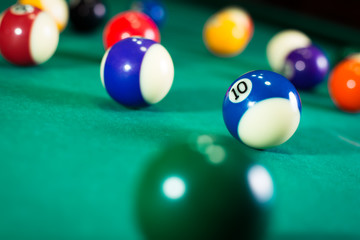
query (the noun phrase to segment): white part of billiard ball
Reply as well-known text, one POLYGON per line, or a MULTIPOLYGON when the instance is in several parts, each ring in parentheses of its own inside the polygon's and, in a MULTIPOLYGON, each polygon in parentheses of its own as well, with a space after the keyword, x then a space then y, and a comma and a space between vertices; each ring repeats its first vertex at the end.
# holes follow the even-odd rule
POLYGON ((259 102, 255 104, 247 110, 240 120, 238 127, 238 132, 239 138, 247 145, 259 149, 263 149, 277 146, 287 141, 295 132, 300 122, 300 113, 295 96, 290 96, 290 100, 282 98, 270 98, 259 102))
POLYGON ((272 178, 269 173, 263 166, 257 164, 255 165, 254 165, 250 168, 249 169, 247 173, 247 177, 249 185, 249 188, 256 199, 259 203, 265 204, 269 202, 273 197, 274 193, 274 185, 272 179, 272 178))
POLYGON ((348 56, 347 55, 347 59, 350 59, 360 62, 360 53, 355 53, 351 54, 348 56))
POLYGON ((166 96, 170 89, 172 85, 174 76, 174 67, 172 59, 170 55, 166 49, 162 45, 158 44, 152 44, 148 49, 142 61, 140 73, 140 87, 142 95, 145 101, 150 104, 154 104, 159 102, 166 96))
POLYGON ((41 0, 42 3, 45 11, 49 11, 56 21, 61 32, 64 28, 65 28, 68 22, 69 16, 69 11, 68 6, 65 0, 41 0))
POLYGON ((270 65, 273 70, 277 72, 281 71, 285 63, 285 60, 289 53, 296 49, 305 47, 311 44, 310 38, 303 33, 299 31, 295 30, 286 30, 279 33, 272 37, 267 46, 267 57, 270 65))
POLYGON ((38 64, 40 64, 48 60, 55 52, 57 48, 59 40, 59 32, 55 22, 46 12, 41 12, 36 18, 32 26, 30 36, 30 52, 33 60, 38 64))
POLYGON ((106 61, 109 53, 112 47, 110 47, 105 53, 102 59, 100 69, 100 74, 101 82, 104 88, 105 88, 104 72, 105 68, 106 61))

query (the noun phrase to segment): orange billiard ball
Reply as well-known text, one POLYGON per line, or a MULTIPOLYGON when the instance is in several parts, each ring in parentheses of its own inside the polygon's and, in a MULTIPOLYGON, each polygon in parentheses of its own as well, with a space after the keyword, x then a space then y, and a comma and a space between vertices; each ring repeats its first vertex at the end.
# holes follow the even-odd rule
POLYGON ((330 96, 337 107, 344 111, 353 113, 360 112, 360 60, 355 58, 348 58, 339 63, 334 69, 330 75, 328 84, 330 96))
POLYGON ((254 28, 253 22, 249 14, 244 10, 240 8, 236 7, 230 7, 222 10, 210 17, 205 24, 203 30, 203 40, 208 50, 214 54, 218 56, 226 57, 230 57, 235 56, 241 53, 246 47, 251 39, 253 34, 254 28))

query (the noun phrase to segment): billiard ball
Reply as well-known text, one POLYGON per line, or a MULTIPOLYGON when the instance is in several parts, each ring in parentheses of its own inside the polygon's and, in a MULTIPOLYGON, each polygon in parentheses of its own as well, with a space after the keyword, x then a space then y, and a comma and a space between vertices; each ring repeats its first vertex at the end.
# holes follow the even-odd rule
POLYGON ((106 25, 103 34, 103 41, 106 50, 117 42, 123 39, 130 37, 141 37, 153 40, 160 43, 160 33, 158 28, 152 19, 145 14, 140 12, 134 11, 125 11, 113 17, 106 25))
POLYGON ((311 41, 309 37, 305 34, 297 30, 285 30, 278 33, 272 37, 267 45, 267 49, 266 50, 268 61, 273 71, 277 72, 281 72, 285 64, 285 60, 289 53, 296 49, 301 48, 307 47, 311 45, 311 41))
POLYGON ((218 56, 226 57, 230 57, 235 56, 241 53, 246 47, 252 38, 254 25, 252 20, 249 14, 243 9, 236 7, 229 7, 231 8, 226 8, 216 13, 207 20, 204 26, 203 31, 203 40, 208 50, 214 54, 218 56))
POLYGON ((253 161, 252 153, 241 147, 237 142, 232 139, 208 135, 199 135, 169 145, 150 161, 139 181, 136 193, 136 215, 141 229, 147 239, 225 239, 234 239, 255 240, 262 236, 266 230, 268 218, 270 214, 274 195, 274 185, 270 174, 265 167, 253 161))
POLYGON ((297 89, 302 90, 308 90, 313 88, 323 82, 328 72, 329 68, 329 62, 324 52, 314 45, 309 45, 311 46, 296 49, 289 53, 285 60, 285 64, 282 72, 285 77, 290 80, 297 89))
POLYGON ((360 63, 359 59, 353 58, 349 58, 344 60, 335 66, 330 75, 328 83, 328 87, 331 98, 337 107, 342 110, 347 112, 354 113, 360 112, 360 63))
POLYGON ((287 141, 295 132, 300 122, 301 106, 300 96, 295 88, 289 80, 277 73, 264 70, 257 70, 246 73, 238 78, 232 83, 227 92, 223 104, 223 117, 227 128, 234 137, 241 142, 255 149, 264 149, 280 145, 287 141))
POLYGON ((346 55, 346 59, 352 59, 360 62, 360 53, 353 53, 347 56, 346 55))
POLYGON ((102 60, 101 67, 101 77, 102 83, 110 96, 119 103, 130 108, 139 108, 148 106, 156 103, 162 100, 167 94, 171 88, 174 76, 174 67, 171 57, 168 52, 161 44, 149 39, 135 37, 131 37, 120 41, 107 50, 102 60))
POLYGON ((166 11, 164 6, 161 1, 153 0, 138 0, 133 3, 131 7, 133 10, 142 12, 149 16, 156 24, 159 28, 163 25, 166 19, 166 11))
POLYGON ((55 52, 58 45, 59 37, 59 33, 55 21, 46 13, 37 8, 30 5, 24 5, 16 4, 7 9, 1 14, 0 21, 0 51, 3 57, 9 62, 18 65, 36 65, 46 62, 55 52))
POLYGON ((60 32, 61 32, 66 28, 68 21, 69 15, 69 11, 68 6, 65 0, 19 0, 18 2, 21 4, 27 4, 32 5, 46 12, 52 17, 53 17, 55 21, 60 32))
POLYGON ((93 31, 103 23, 106 17, 107 9, 103 1, 99 0, 71 0, 69 4, 70 8, 70 20, 72 25, 76 30, 84 32, 93 31))

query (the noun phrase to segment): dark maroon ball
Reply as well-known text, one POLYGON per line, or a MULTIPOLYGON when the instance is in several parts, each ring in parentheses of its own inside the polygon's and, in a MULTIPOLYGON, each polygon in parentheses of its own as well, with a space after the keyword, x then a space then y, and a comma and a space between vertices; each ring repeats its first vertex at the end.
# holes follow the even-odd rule
POLYGON ((103 1, 99 0, 70 0, 69 7, 70 5, 70 20, 73 26, 76 30, 86 32, 93 31, 103 23, 107 16, 107 10, 106 6, 103 1))
POLYGON ((297 89, 304 90, 308 90, 313 88, 322 82, 325 78, 328 72, 329 68, 329 61, 322 50, 317 47, 313 45, 304 48, 300 48, 293 51, 286 57, 285 63, 282 74, 289 79, 294 85, 297 89))

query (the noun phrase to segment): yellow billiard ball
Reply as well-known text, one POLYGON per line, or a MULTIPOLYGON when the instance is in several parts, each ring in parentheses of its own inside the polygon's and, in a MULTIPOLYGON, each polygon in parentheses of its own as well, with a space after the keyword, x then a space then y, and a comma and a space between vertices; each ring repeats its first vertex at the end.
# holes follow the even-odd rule
POLYGON ((19 0, 18 2, 21 4, 28 4, 36 7, 48 13, 55 21, 60 32, 64 30, 67 25, 69 17, 69 9, 67 4, 65 0, 19 0))
POLYGON ((254 29, 254 25, 252 20, 249 14, 243 9, 236 7, 230 7, 222 10, 216 13, 208 19, 204 26, 203 33, 203 38, 205 45, 209 51, 216 55, 224 57, 230 57, 235 56, 239 54, 245 49, 252 37, 254 29))

